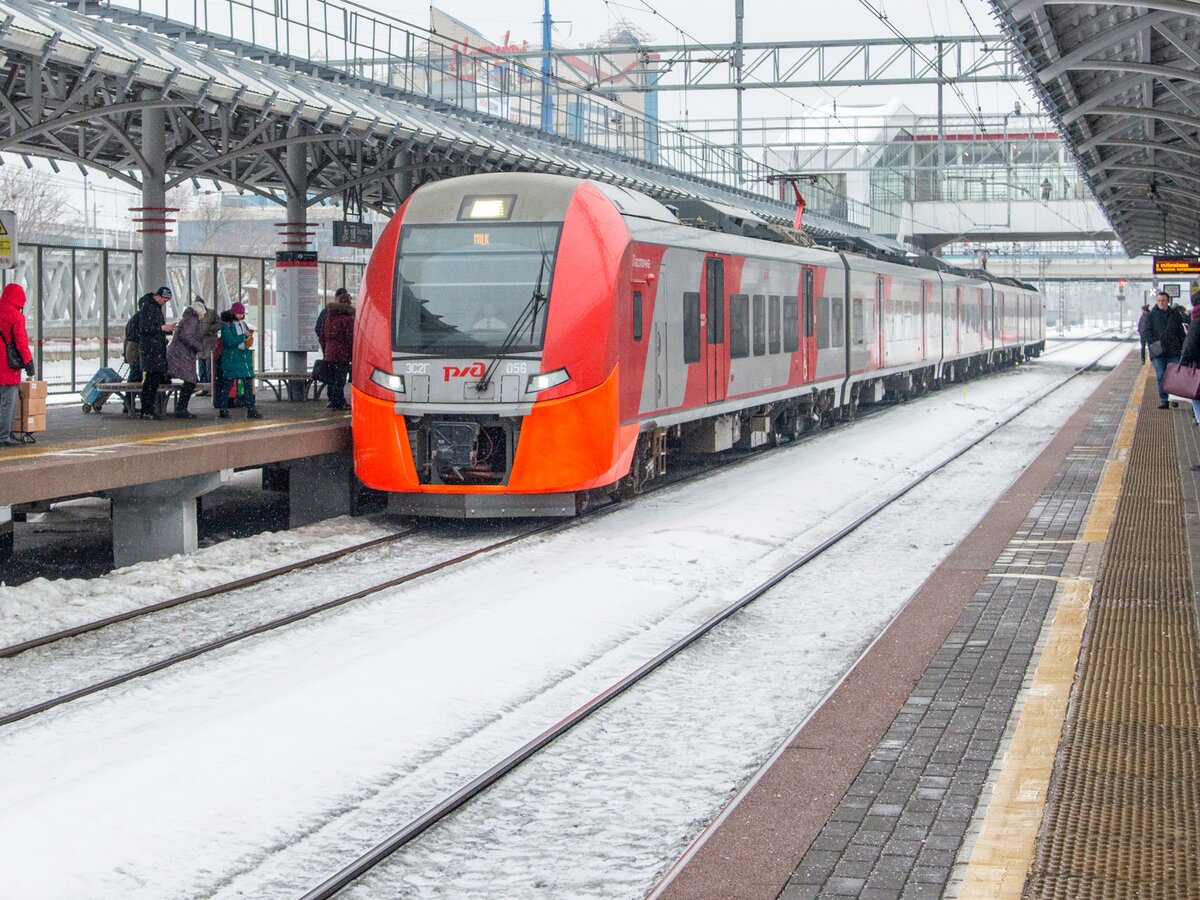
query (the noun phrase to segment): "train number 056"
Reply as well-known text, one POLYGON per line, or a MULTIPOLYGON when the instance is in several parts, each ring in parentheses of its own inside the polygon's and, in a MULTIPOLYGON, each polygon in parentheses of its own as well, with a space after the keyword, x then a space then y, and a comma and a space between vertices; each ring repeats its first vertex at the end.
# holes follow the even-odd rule
POLYGON ((506 374, 527 374, 528 370, 528 364, 520 362, 511 362, 506 364, 506 374))

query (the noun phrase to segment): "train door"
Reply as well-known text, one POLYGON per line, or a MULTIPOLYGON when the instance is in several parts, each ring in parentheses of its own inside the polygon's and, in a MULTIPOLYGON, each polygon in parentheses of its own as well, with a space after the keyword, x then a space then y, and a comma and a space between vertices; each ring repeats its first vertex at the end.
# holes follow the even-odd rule
MULTIPOLYGON (((654 409, 661 409, 668 405, 669 390, 668 385, 668 348, 667 339, 669 332, 668 323, 665 316, 655 315, 651 321, 652 329, 649 338, 651 342, 648 352, 651 359, 649 364, 653 367, 655 399, 654 409)), ((641 291, 634 291, 635 322, 640 323, 642 319, 641 291)), ((665 267, 660 267, 659 275, 660 285, 665 279, 665 267)))
POLYGON ((877 338, 877 351, 878 365, 882 367, 886 366, 885 312, 884 279, 881 275, 876 280, 875 302, 876 314, 876 319, 878 323, 877 338))
POLYGON ((727 307, 725 292, 723 260, 713 257, 706 259, 705 276, 705 345, 704 350, 708 403, 726 399, 728 380, 728 358, 725 345, 725 311, 727 307))
POLYGON ((814 272, 812 268, 804 267, 802 278, 801 307, 801 330, 800 351, 802 355, 804 379, 806 383, 814 381, 816 376, 816 351, 812 344, 812 339, 815 333, 814 272))

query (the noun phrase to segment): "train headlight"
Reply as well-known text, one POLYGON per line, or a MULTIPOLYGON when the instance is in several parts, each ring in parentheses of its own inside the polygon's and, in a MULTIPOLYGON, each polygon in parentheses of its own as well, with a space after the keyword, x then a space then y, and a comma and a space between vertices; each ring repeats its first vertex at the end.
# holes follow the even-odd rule
POLYGON ((570 380, 569 373, 565 367, 558 370, 529 377, 526 389, 526 394, 534 394, 562 384, 570 380))
POLYGON ((401 394, 406 393, 406 386, 404 376, 383 370, 375 369, 370 377, 373 382, 390 391, 401 394))

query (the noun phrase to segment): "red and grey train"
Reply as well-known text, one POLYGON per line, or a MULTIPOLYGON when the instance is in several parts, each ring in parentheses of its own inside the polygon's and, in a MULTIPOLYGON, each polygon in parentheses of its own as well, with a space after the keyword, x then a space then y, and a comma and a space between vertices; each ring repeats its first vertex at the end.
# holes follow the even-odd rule
POLYGON ((927 262, 915 265, 850 251, 803 245, 794 232, 729 208, 691 201, 675 208, 623 187, 557 175, 509 173, 467 176, 430 184, 414 192, 385 229, 367 267, 356 330, 352 415, 356 472, 367 486, 393 493, 393 508, 421 514, 465 517, 574 514, 590 491, 633 491, 665 469, 669 455, 751 447, 794 435, 824 420, 851 414, 858 403, 894 399, 1041 353, 1045 336, 1043 299, 1031 286, 927 262))

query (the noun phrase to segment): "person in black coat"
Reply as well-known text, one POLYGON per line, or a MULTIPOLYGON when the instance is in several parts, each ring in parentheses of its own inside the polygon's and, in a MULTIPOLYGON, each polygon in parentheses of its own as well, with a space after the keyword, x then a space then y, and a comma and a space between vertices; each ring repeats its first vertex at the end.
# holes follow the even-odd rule
POLYGON ((174 326, 166 324, 163 308, 172 297, 170 288, 164 286, 148 297, 143 297, 141 307, 138 312, 139 353, 143 377, 141 400, 141 419, 161 419, 156 410, 159 386, 166 380, 167 367, 167 335, 174 331, 174 326))
POLYGON ((1170 296, 1164 291, 1157 294, 1155 308, 1151 310, 1147 319, 1147 345, 1150 350, 1151 360, 1156 372, 1160 400, 1159 409, 1166 409, 1170 407, 1169 396, 1162 390, 1162 379, 1168 365, 1179 362, 1182 353, 1185 336, 1184 326, 1179 314, 1170 307, 1170 296))

